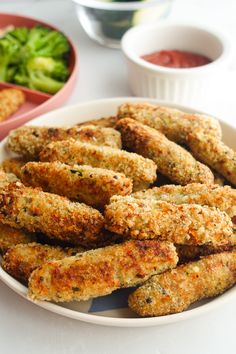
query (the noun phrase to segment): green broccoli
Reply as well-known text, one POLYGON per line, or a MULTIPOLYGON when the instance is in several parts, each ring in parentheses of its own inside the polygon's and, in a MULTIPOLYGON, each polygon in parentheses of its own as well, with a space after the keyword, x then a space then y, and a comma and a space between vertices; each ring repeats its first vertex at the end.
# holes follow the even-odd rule
POLYGON ((56 80, 66 81, 69 75, 69 71, 65 63, 61 60, 57 60, 52 58, 42 57, 36 57, 28 60, 26 67, 29 73, 32 71, 41 71, 45 73, 50 75, 53 78, 58 79, 56 80))
POLYGON ((34 89, 53 94, 62 88, 69 76, 69 72, 67 60, 70 50, 69 44, 65 36, 61 33, 40 25, 38 25, 30 29, 23 27, 17 27, 7 33, 0 41, 0 81, 6 81, 14 83, 34 89))
POLYGON ((64 82, 61 82, 54 79, 42 72, 38 71, 32 71, 29 75, 29 82, 28 84, 29 88, 36 90, 42 91, 50 94, 54 94, 60 90, 64 85, 64 82))
POLYGON ((33 56, 41 56, 57 58, 61 58, 65 55, 69 53, 70 49, 69 44, 65 36, 61 33, 56 31, 50 30, 45 27, 41 26, 36 26, 29 32, 28 40, 24 48, 24 54, 26 57, 33 56))
MULTIPOLYGON (((28 81, 27 85, 32 89, 43 91, 48 93, 53 94, 63 87, 64 83, 69 76, 69 72, 67 67, 62 61, 56 60, 52 58, 40 57, 35 57, 37 58, 32 58, 28 60, 25 66, 27 73, 26 77, 28 76, 28 81)), ((23 81, 25 78, 24 72, 23 71, 19 77, 15 77, 20 85, 19 79, 23 81)))
POLYGON ((16 61, 18 52, 19 52, 19 47, 16 41, 9 40, 9 38, 2 38, 0 41, 0 81, 7 81, 8 73, 8 69, 11 63, 13 63, 16 61))
POLYGON ((8 33, 8 34, 17 40, 18 40, 21 45, 25 44, 27 42, 29 33, 29 28, 23 27, 16 27, 8 33))

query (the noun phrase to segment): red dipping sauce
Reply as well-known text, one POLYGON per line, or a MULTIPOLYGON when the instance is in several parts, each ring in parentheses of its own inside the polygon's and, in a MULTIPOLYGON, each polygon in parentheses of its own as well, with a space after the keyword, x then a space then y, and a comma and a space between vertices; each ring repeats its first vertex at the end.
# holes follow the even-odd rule
POLYGON ((189 68, 202 66, 208 64, 212 62, 212 60, 207 57, 198 54, 185 51, 173 50, 161 50, 163 51, 159 51, 142 56, 141 58, 153 64, 166 67, 173 68, 189 68))

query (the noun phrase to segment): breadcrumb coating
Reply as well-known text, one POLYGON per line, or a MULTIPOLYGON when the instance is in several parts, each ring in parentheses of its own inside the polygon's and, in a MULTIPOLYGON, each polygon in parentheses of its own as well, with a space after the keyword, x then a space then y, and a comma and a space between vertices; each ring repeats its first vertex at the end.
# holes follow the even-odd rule
POLYGON ((24 230, 20 229, 16 229, 10 226, 0 223, 0 253, 4 253, 11 247, 20 244, 27 244, 36 240, 36 239, 35 235, 24 230))
POLYGON ((214 169, 219 173, 225 177, 231 183, 236 186, 236 152, 232 149, 226 145, 220 140, 214 137, 204 134, 200 129, 189 135, 188 144, 194 156, 214 169))
POLYGON ((124 197, 115 196, 111 199, 111 203, 106 206, 104 215, 105 217, 105 228, 118 234, 136 239, 150 239, 157 238, 161 240, 166 240, 176 244, 197 245, 208 244, 218 245, 231 244, 235 242, 231 220, 227 214, 214 207, 210 207, 193 204, 185 204, 177 205, 162 201, 137 199, 130 196, 124 197))
POLYGON ((132 191, 132 181, 123 174, 114 172, 110 170, 83 165, 74 165, 70 166, 59 162, 28 162, 22 169, 22 182, 26 185, 34 187, 41 187, 44 191, 53 193, 68 197, 70 199, 86 203, 88 205, 98 208, 103 208, 105 204, 108 204, 110 199, 113 195, 129 195, 132 191))
POLYGON ((21 170, 22 166, 24 166, 27 162, 28 161, 20 158, 10 158, 4 160, 1 165, 2 169, 7 173, 12 173, 16 176, 21 180, 22 175, 21 170))
POLYGON ((20 244, 10 248, 4 256, 3 258, 2 267, 4 270, 18 280, 26 284, 32 272, 37 268, 47 262, 54 260, 58 260, 86 251, 82 248, 64 248, 57 246, 44 245, 34 242, 35 243, 20 244))
POLYGON ((40 232, 44 233, 49 237, 68 242, 75 245, 85 245, 95 241, 103 226, 103 216, 96 210, 84 204, 74 203, 63 197, 53 194, 44 192, 38 189, 34 189, 29 187, 25 187, 19 182, 8 185, 5 189, 0 190, 0 222, 16 228, 24 228, 31 232, 40 232))
POLYGON ((236 280, 236 251, 231 252, 225 252, 205 257, 198 261, 179 266, 176 268, 159 275, 155 275, 142 286, 133 292, 129 297, 129 307, 140 316, 161 316, 181 312, 187 309, 193 303, 197 301, 219 295, 235 284, 236 280))
POLYGON ((183 185, 194 182, 205 183, 214 183, 214 177, 210 169, 206 166, 195 160, 193 156, 182 147, 169 140, 161 133, 154 129, 144 125, 143 124, 132 119, 127 118, 118 121, 116 128, 121 132, 123 145, 130 150, 135 152, 145 157, 153 160, 157 164, 157 169, 160 173, 176 183, 183 185))
POLYGON ((225 212, 232 218, 236 215, 236 190, 227 185, 222 187, 216 184, 210 185, 196 183, 192 183, 185 186, 175 185, 166 185, 159 187, 155 187, 151 189, 146 190, 137 192, 132 194, 132 197, 139 199, 152 199, 177 204, 195 204, 206 205, 212 207, 216 207, 225 212))
POLYGON ((188 113, 175 109, 169 107, 152 105, 147 103, 123 103, 118 110, 118 117, 119 119, 128 117, 133 119, 158 130, 168 137, 168 139, 172 140, 178 143, 186 143, 188 134, 190 132, 200 128, 208 135, 216 137, 220 139, 222 136, 221 128, 219 122, 215 118, 205 115, 188 113))
POLYGON ((131 287, 141 283, 148 279, 152 275, 159 273, 176 266, 178 258, 173 244, 166 242, 159 242, 155 240, 150 240, 146 241, 130 241, 120 244, 85 252, 72 257, 65 258, 60 261, 54 261, 46 263, 32 273, 29 280, 29 297, 35 300, 44 300, 60 302, 77 300, 79 301, 109 294, 119 288, 131 287))
POLYGON ((213 245, 176 245, 176 247, 179 259, 179 263, 185 263, 191 261, 196 260, 203 256, 207 256, 212 254, 219 253, 226 251, 229 251, 236 250, 236 236, 234 233, 234 238, 235 240, 234 245, 215 246, 213 245))
POLYGON ((87 126, 75 127, 47 127, 27 126, 23 126, 10 132, 8 139, 7 145, 10 150, 30 160, 31 159, 33 160, 38 158, 40 152, 45 146, 51 142, 65 140, 73 138, 73 139, 96 145, 108 146, 114 148, 121 148, 121 142, 120 133, 114 129, 101 127, 100 126, 86 125, 87 126))
POLYGON ((0 122, 1 122, 7 119, 13 114, 22 106, 25 101, 25 96, 23 92, 17 89, 13 89, 9 88, 8 89, 4 89, 0 91, 0 122))
POLYGON ((101 147, 72 140, 68 140, 64 141, 49 143, 40 154, 40 161, 58 161, 69 164, 89 165, 95 167, 107 169, 122 173, 133 181, 133 186, 134 190, 139 190, 147 187, 156 180, 156 166, 154 162, 139 155, 122 150, 115 149, 108 147, 101 147))

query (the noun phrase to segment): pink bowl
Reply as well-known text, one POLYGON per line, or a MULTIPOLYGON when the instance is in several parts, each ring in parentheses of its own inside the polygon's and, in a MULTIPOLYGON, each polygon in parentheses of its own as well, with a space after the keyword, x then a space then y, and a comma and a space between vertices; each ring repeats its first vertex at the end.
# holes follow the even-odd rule
MULTIPOLYGON (((10 84, 0 83, 0 88, 9 87, 15 87, 25 92, 27 102, 21 109, 5 121, 0 123, 0 140, 6 136, 10 130, 15 128, 38 116, 63 105, 71 94, 76 83, 78 67, 78 57, 75 46, 71 40, 67 37, 71 48, 71 52, 69 62, 70 76, 68 80, 60 91, 54 95, 48 95, 41 92, 32 90, 19 86, 10 84)), ((49 28, 59 31, 59 29, 45 22, 33 18, 16 15, 14 14, 0 13, 0 26, 3 28, 9 25, 30 27, 30 28, 37 24, 43 25, 49 28)))

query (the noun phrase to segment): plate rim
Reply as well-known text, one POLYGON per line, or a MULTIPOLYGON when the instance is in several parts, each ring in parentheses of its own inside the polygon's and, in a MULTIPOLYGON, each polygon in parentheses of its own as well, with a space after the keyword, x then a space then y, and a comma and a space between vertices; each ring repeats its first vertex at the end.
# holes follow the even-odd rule
MULTIPOLYGON (((198 307, 180 313, 156 317, 134 318, 124 318, 108 317, 85 313, 69 309, 54 303, 43 301, 33 301, 27 297, 27 288, 3 270, 3 269, 0 265, 0 280, 16 293, 30 302, 51 312, 70 318, 81 321, 98 325, 120 327, 142 327, 161 326, 186 320, 207 313, 229 301, 235 296, 236 288, 228 289, 225 293, 214 298, 205 304, 203 304, 198 307)), ((111 103, 117 106, 123 102, 146 102, 167 106, 185 111, 207 115, 209 114, 191 106, 178 104, 162 100, 153 99, 142 97, 127 97, 122 97, 108 98, 102 99, 90 100, 72 105, 62 107, 42 115, 26 123, 25 125, 33 125, 51 118, 51 117, 56 116, 59 111, 62 114, 70 110, 76 110, 91 105, 111 103)), ((236 132, 236 128, 225 122, 217 118, 222 125, 236 132)), ((4 149, 7 138, 6 136, 0 143, 0 150, 4 149)), ((78 119, 78 123, 89 119, 78 119)))

